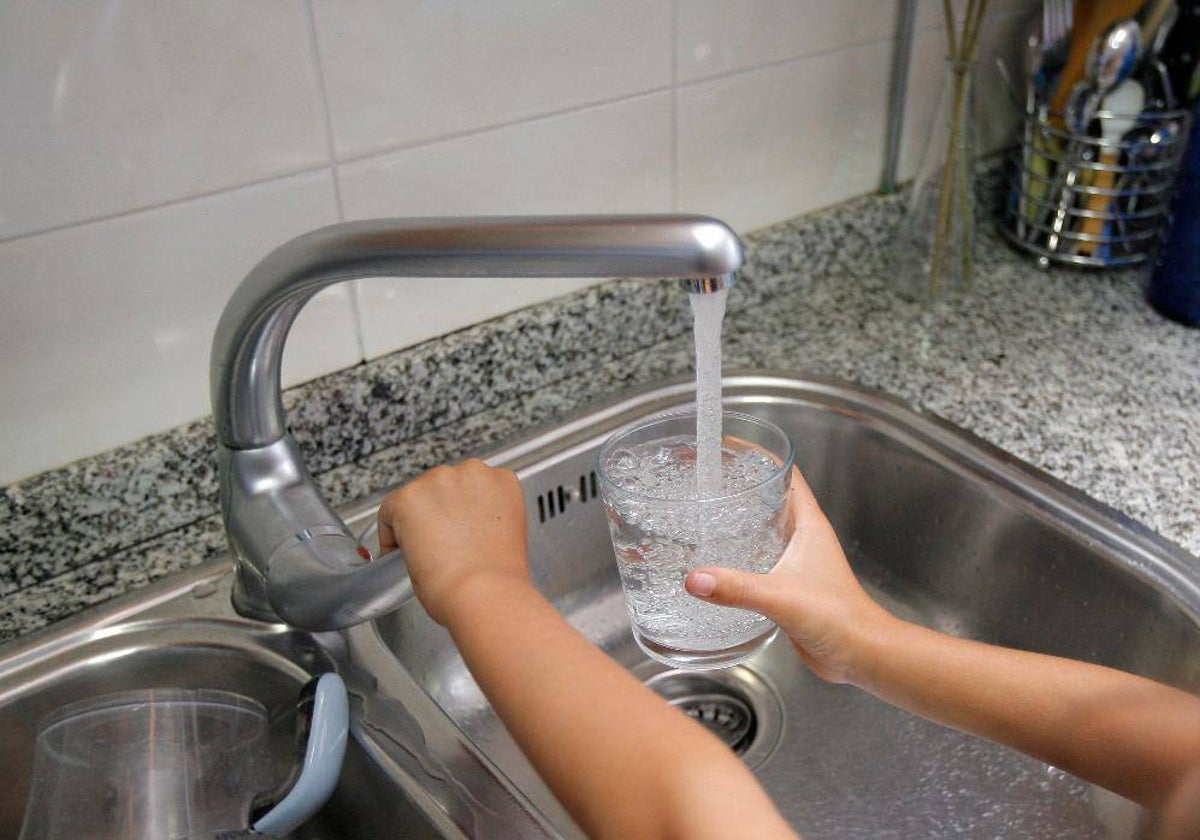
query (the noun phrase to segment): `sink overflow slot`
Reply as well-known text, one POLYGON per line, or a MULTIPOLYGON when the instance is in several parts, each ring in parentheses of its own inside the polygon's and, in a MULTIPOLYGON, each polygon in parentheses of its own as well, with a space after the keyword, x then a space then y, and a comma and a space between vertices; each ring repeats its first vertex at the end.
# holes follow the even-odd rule
POLYGON ((562 485, 537 496, 537 502, 539 522, 543 523, 565 512, 567 504, 572 501, 585 502, 598 497, 597 478, 595 471, 580 475, 577 488, 568 489, 562 485))

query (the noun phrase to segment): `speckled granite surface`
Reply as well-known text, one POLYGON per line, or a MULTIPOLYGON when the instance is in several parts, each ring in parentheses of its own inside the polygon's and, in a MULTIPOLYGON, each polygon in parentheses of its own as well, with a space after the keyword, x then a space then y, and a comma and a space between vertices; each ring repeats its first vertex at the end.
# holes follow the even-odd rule
MULTIPOLYGON (((1142 301, 1137 275, 1038 270, 986 230, 981 237, 977 286, 972 296, 926 310, 895 293, 883 244, 900 209, 896 199, 867 197, 748 236, 749 263, 731 296, 724 336, 726 366, 789 369, 831 376, 885 391, 958 424, 1148 526, 1200 556, 1200 332, 1165 321, 1142 301)), ((487 450, 526 429, 569 416, 588 403, 619 391, 692 370, 687 302, 672 285, 624 281, 586 290, 309 383, 286 394, 290 422, 313 472, 333 503, 341 504, 396 483, 440 462, 487 450)), ((205 421, 6 487, 0 497, 0 641, 7 640, 225 551, 217 508, 214 435, 205 421)))

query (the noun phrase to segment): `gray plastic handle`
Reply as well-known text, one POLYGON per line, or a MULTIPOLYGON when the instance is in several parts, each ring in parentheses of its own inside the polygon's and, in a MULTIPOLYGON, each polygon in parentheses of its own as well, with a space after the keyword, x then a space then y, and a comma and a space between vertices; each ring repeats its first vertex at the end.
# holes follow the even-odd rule
POLYGON ((280 802, 251 826, 253 833, 275 836, 283 836, 289 834, 317 813, 330 797, 339 780, 349 731, 349 706, 347 692, 341 677, 333 673, 327 673, 320 676, 316 686, 310 734, 306 745, 301 772, 296 782, 280 802))

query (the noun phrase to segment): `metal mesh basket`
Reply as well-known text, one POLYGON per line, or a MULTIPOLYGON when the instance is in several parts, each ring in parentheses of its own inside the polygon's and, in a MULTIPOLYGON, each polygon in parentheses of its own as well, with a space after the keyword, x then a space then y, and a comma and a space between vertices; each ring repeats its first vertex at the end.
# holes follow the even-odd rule
POLYGON ((1137 264, 1151 257, 1162 238, 1190 124, 1189 112, 1145 110, 1135 116, 1099 111, 1090 125, 1094 135, 1068 132, 1062 115, 1044 112, 1027 114, 1022 142, 1012 156, 1010 186, 1001 230, 1019 247, 1036 255, 1043 266, 1053 262, 1085 266, 1106 267, 1137 264), (1120 139, 1103 139, 1106 128, 1120 139))

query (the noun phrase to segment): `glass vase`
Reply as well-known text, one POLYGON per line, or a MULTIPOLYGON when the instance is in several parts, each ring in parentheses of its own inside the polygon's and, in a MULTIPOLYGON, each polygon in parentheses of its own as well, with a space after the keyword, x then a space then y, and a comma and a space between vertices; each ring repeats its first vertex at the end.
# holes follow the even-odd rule
POLYGON ((947 296, 969 291, 973 281, 975 232, 973 167, 975 158, 974 131, 974 82, 973 63, 947 60, 939 103, 928 133, 917 176, 911 188, 903 217, 897 228, 893 250, 898 288, 908 297, 931 303, 947 296))

